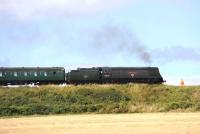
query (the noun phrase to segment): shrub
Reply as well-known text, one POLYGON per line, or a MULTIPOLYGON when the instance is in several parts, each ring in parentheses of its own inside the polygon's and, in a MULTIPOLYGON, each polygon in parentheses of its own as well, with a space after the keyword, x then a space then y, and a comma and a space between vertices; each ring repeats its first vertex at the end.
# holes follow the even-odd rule
POLYGON ((161 85, 135 84, 98 85, 94 84, 88 84, 90 85, 68 86, 64 87, 52 86, 54 85, 46 86, 42 86, 38 88, 21 87, 12 89, 0 87, 0 116, 32 115, 36 114, 43 115, 54 114, 77 113, 122 113, 133 112, 131 113, 140 112, 155 112, 178 111, 200 111, 200 86, 188 87, 182 87, 161 85))

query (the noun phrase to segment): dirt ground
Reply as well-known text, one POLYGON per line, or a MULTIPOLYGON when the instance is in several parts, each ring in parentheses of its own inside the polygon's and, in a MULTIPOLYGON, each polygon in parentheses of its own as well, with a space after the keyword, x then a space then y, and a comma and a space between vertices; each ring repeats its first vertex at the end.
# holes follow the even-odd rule
POLYGON ((98 114, 86 115, 64 115, 56 116, 34 117, 12 118, 4 119, 0 119, 0 134, 200 134, 200 113, 156 113, 150 114, 108 114, 102 115, 98 114))

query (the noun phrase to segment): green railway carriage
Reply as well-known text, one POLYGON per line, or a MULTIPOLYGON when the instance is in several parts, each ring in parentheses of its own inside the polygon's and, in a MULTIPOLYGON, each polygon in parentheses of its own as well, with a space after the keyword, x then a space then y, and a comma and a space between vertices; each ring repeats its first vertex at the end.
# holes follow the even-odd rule
POLYGON ((8 67, 4 68, 3 67, 1 68, 0 69, 0 83, 1 85, 14 84, 22 84, 37 83, 41 84, 56 83, 64 83, 65 81, 65 69, 62 67, 38 67, 32 68, 34 67, 27 68, 29 67, 7 68, 8 67))

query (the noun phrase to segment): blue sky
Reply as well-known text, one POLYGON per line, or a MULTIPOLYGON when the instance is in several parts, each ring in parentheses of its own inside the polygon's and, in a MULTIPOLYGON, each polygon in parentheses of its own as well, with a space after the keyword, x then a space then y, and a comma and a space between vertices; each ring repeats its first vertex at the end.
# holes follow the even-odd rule
POLYGON ((0 3, 0 66, 56 66, 64 66, 67 70, 79 67, 106 66, 158 66, 164 78, 171 84, 178 84, 180 79, 184 78, 187 85, 196 84, 200 85, 200 48, 199 44, 200 40, 200 5, 200 1, 194 0, 103 0, 36 0, 32 1, 22 0, 1 0, 0 3))

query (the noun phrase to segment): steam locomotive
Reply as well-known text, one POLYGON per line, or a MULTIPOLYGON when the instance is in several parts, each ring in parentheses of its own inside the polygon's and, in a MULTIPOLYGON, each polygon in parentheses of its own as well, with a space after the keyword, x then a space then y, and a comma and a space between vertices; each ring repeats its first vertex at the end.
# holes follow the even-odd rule
POLYGON ((66 73, 65 68, 63 67, 24 67, 18 68, 20 67, 11 68, 5 67, 1 67, 0 70, 0 85, 21 85, 33 83, 36 84, 60 84, 64 83, 71 84, 77 84, 96 83, 100 84, 109 83, 127 83, 131 82, 136 83, 163 83, 164 81, 157 67, 101 67, 83 68, 79 68, 75 70, 72 70, 66 73))

